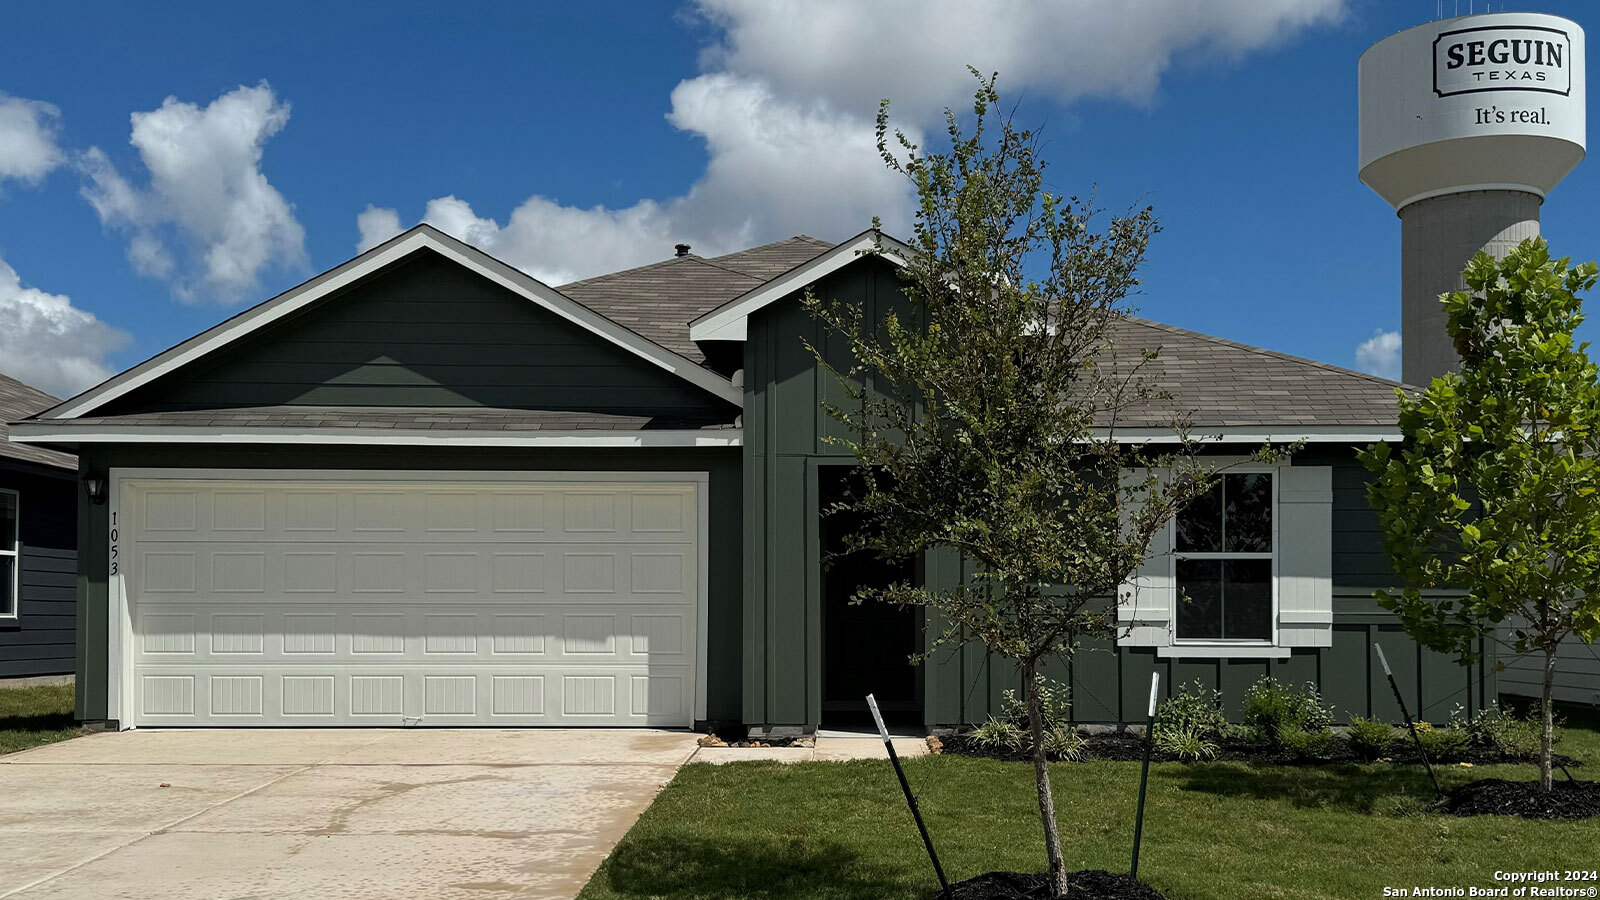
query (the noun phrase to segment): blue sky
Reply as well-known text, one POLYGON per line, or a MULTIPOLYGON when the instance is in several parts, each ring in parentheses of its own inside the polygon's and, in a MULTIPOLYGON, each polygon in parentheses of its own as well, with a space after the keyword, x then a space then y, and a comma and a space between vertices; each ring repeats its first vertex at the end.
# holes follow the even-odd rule
MULTIPOLYGON (((1399 227, 1391 210, 1356 179, 1356 57, 1375 40, 1433 17, 1435 0, 1164 0, 1043 4, 996 0, 1005 24, 980 23, 963 0, 928 0, 914 16, 897 9, 906 2, 712 0, 684 3, 446 4, 166 4, 159 19, 123 3, 10 5, 0 84, 0 370, 61 393, 87 386, 351 256, 368 239, 426 218, 553 283, 669 256, 677 239, 711 253, 802 232, 842 239, 880 213, 891 226, 906 219, 904 188, 883 175, 869 145, 874 98, 894 96, 906 127, 937 132, 936 110, 970 95, 964 64, 997 70, 1024 123, 1044 124, 1056 190, 1077 194, 1095 183, 1105 207, 1151 202, 1166 228, 1152 249, 1141 312, 1161 321, 1342 365, 1356 365, 1356 347, 1379 331, 1399 329, 1399 227)), ((1590 209, 1600 173, 1581 165, 1545 204, 1544 229, 1558 251, 1586 259, 1600 255, 1590 209)), ((1550 0, 1535 6, 1591 24, 1591 3, 1550 0)))

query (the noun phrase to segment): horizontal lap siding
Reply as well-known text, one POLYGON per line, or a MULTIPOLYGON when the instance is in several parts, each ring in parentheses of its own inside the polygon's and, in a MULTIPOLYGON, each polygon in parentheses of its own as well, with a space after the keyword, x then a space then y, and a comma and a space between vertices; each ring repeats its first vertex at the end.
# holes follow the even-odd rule
MULTIPOLYGON (((1587 644, 1570 635, 1559 648, 1554 687, 1554 699, 1600 706, 1600 644, 1587 644)), ((1542 696, 1544 658, 1542 654, 1516 655, 1506 648, 1500 655, 1507 668, 1499 676, 1501 689, 1508 694, 1527 697, 1542 696)), ((1502 634, 1503 640, 1509 640, 1509 635, 1502 634)))
POLYGON ((157 383, 118 401, 106 413, 257 406, 474 407, 578 411, 732 421, 738 410, 683 379, 489 281, 426 252, 246 340, 208 366, 184 372, 181 381, 157 383))
POLYGON ((19 492, 22 551, 20 555, 18 619, 0 622, 0 678, 73 673, 74 669, 76 633, 76 478, 0 472, 0 486, 19 492))

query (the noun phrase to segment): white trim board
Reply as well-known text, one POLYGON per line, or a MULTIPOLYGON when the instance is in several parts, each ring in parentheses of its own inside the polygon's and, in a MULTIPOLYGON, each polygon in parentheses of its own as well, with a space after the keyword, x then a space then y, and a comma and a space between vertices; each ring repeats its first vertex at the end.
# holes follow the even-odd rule
MULTIPOLYGON (((1397 428, 1334 425, 1326 426, 1253 426, 1197 427, 1190 429, 1189 440, 1197 444, 1220 443, 1249 443, 1342 442, 1365 443, 1400 441, 1404 437, 1397 428)), ((1094 429, 1095 439, 1114 438, 1120 442, 1161 444, 1181 442, 1179 436, 1171 427, 1120 427, 1113 430, 1094 429)))
POLYGON ((747 339, 749 315, 856 261, 864 252, 882 250, 877 255, 897 266, 904 267, 913 254, 912 248, 900 241, 880 232, 868 230, 801 265, 761 285, 690 322, 690 336, 693 341, 722 340, 743 341, 747 339))
POLYGON ((521 271, 423 223, 349 261, 290 290, 241 313, 41 414, 43 421, 81 417, 154 380, 213 353, 247 335, 422 250, 430 250, 519 295, 562 318, 736 406, 742 406, 743 393, 728 380, 598 314, 521 271))
POLYGON ((128 506, 126 493, 138 485, 166 482, 333 482, 374 484, 488 484, 499 483, 560 484, 601 483, 620 486, 663 484, 693 485, 695 495, 697 559, 695 608, 696 622, 692 716, 696 723, 707 719, 709 631, 709 471, 699 470, 665 471, 551 471, 260 469, 112 467, 108 473, 108 542, 104 550, 108 559, 107 719, 118 723, 122 730, 138 727, 132 720, 136 706, 132 673, 134 629, 119 557, 123 541, 121 513, 128 506))
POLYGON ((20 443, 181 443, 495 447, 540 448, 600 448, 733 447, 742 446, 742 429, 607 431, 552 431, 432 430, 365 428, 206 427, 171 425, 78 425, 69 420, 57 422, 46 420, 13 424, 10 438, 20 443))

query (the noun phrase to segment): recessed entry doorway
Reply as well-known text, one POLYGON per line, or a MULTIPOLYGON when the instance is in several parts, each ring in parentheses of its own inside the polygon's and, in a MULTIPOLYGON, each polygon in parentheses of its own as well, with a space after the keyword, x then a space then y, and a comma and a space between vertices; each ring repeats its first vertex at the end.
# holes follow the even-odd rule
POLYGON ((891 730, 906 734, 923 728, 923 670, 909 661, 922 648, 923 610, 875 602, 852 604, 849 599, 860 589, 919 579, 920 574, 914 561, 887 562, 868 552, 846 553, 846 537, 861 528, 861 518, 850 512, 823 514, 831 505, 846 497, 855 470, 853 466, 822 466, 818 468, 820 517, 819 542, 822 553, 821 602, 823 643, 822 662, 821 728, 859 731, 872 725, 864 698, 869 692, 875 696, 891 730))

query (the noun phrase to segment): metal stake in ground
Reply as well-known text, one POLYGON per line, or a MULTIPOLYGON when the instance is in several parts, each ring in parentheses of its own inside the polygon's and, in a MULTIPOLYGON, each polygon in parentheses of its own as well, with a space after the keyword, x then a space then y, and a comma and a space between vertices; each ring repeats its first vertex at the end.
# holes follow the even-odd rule
POLYGON ((1145 743, 1137 808, 1130 876, 1137 879, 1139 863, 1148 776, 1152 753, 1159 680, 1159 673, 1155 671, 1152 676, 1145 743))
POLYGON ((1427 756, 1415 726, 1382 648, 1379 644, 1374 643, 1379 659, 1395 698, 1401 709, 1406 724, 1416 746, 1421 759, 1436 793, 1436 797, 1442 798, 1442 791, 1427 756))
POLYGON ((904 773, 885 724, 873 695, 868 694, 866 700, 914 819, 941 886, 941 896, 949 897, 949 884, 935 851, 931 838, 920 814, 918 805, 904 773))

